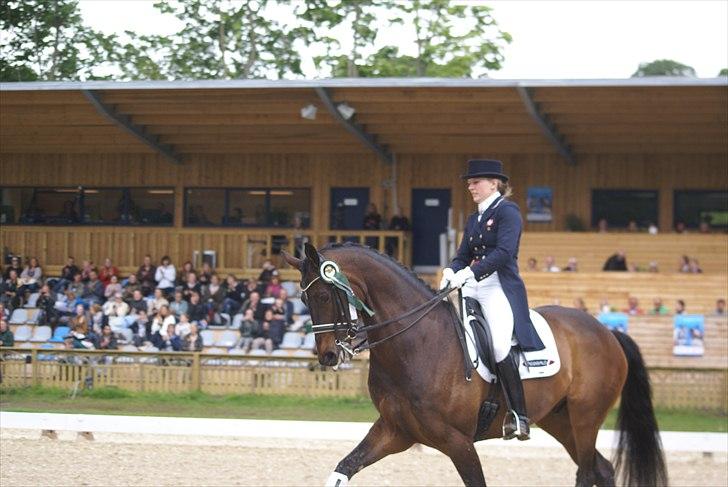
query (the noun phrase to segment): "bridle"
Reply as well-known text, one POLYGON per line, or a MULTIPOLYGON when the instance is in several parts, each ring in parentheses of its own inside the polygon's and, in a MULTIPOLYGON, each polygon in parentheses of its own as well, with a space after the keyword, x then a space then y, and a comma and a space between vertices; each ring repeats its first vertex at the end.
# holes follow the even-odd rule
MULTIPOLYGON (((313 284, 320 280, 328 285, 337 311, 337 317, 333 323, 320 323, 311 325, 311 329, 314 335, 331 332, 335 333, 337 349, 352 357, 365 350, 370 349, 407 331, 419 322, 431 311, 440 304, 453 289, 448 287, 439 292, 431 299, 409 310, 400 316, 378 323, 367 325, 358 322, 357 309, 371 316, 375 313, 365 305, 355 294, 349 283, 348 279, 340 270, 338 265, 333 260, 326 260, 319 266, 319 275, 306 284, 301 281, 302 295, 302 301, 309 307, 308 290, 313 284), (397 322, 421 312, 413 321, 403 328, 381 339, 371 342, 367 338, 363 338, 354 346, 353 341, 359 335, 397 322)), ((454 309, 450 308, 452 313, 457 318, 454 309)))

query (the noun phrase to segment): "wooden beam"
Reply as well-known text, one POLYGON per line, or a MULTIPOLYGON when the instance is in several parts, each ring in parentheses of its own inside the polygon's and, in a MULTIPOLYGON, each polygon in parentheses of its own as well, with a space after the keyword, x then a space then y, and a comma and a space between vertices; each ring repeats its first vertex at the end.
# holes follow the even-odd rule
POLYGON ((172 147, 168 145, 160 144, 157 137, 147 133, 144 126, 138 125, 131 122, 130 117, 115 110, 115 107, 105 104, 94 90, 83 90, 84 95, 99 112, 144 143, 162 155, 174 164, 181 164, 181 159, 174 151, 172 147))
POLYGON ((369 134, 359 125, 353 122, 349 119, 345 119, 340 113, 326 89, 318 86, 315 90, 330 114, 337 121, 349 132, 358 138, 362 143, 376 154, 379 159, 389 165, 393 164, 393 157, 386 149, 378 144, 373 136, 369 134))
POLYGON ((551 122, 546 114, 540 112, 539 108, 532 98, 528 89, 522 86, 517 86, 516 89, 520 96, 527 111, 542 130, 544 134, 556 148, 559 153, 565 158, 570 165, 575 165, 576 161, 563 135, 560 134, 553 123, 551 122))

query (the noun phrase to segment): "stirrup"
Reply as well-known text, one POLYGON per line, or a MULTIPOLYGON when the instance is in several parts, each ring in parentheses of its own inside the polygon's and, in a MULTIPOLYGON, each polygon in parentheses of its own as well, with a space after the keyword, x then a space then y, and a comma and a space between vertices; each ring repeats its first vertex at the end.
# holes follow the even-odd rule
POLYGON ((511 409, 512 410, 507 411, 504 417, 502 428, 503 439, 506 440, 517 438, 522 442, 531 438, 529 432, 524 432, 521 426, 522 420, 525 424, 529 423, 527 417, 520 417, 516 411, 511 409), (508 422, 511 417, 515 425, 515 429, 507 431, 506 426, 511 427, 511 423, 508 422))

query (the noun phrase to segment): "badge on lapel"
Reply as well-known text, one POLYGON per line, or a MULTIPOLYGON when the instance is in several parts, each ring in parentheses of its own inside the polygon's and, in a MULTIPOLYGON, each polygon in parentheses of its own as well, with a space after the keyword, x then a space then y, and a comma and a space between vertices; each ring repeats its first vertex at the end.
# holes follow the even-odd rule
POLYGON ((487 231, 491 231, 493 229, 491 228, 494 222, 494 221, 491 217, 486 223, 486 229, 487 231))

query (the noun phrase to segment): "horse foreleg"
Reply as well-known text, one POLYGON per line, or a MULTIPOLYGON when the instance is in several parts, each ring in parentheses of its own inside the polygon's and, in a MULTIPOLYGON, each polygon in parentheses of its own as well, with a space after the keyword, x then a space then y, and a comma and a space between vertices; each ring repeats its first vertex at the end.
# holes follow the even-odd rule
POLYGON ((391 454, 401 452, 412 446, 413 441, 394 426, 387 423, 380 417, 373 425, 363 440, 343 459, 339 463, 327 480, 326 487, 345 487, 352 476, 364 468, 391 454))
POLYGON ((450 457, 460 476, 466 486, 484 486, 486 485, 481 463, 476 451, 472 438, 467 436, 456 430, 448 431, 447 443, 443 446, 437 448, 450 457))

